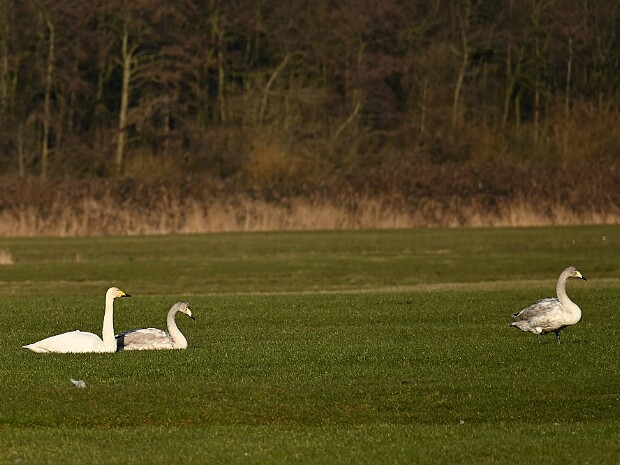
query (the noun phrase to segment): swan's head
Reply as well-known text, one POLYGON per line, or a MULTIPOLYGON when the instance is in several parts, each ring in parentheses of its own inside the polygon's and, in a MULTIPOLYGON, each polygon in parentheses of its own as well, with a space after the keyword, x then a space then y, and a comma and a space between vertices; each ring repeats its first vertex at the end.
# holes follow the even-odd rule
POLYGON ((565 272, 569 274, 567 275, 570 277, 579 278, 587 281, 587 279, 573 266, 569 266, 571 267, 566 268, 565 272))
POLYGON ((174 308, 179 312, 181 312, 185 314, 195 321, 195 318, 192 313, 189 303, 187 302, 181 301, 183 302, 178 302, 172 307, 174 308))
POLYGON ((124 297, 131 297, 131 295, 126 293, 118 288, 116 287, 112 287, 107 290, 106 294, 106 298, 117 299, 115 298, 124 297))

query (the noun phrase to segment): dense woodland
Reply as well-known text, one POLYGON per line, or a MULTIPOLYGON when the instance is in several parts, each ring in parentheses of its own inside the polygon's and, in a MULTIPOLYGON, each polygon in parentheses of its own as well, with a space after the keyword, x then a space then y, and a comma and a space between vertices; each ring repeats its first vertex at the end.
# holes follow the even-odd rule
POLYGON ((241 1, 143 0, 132 1, 0 0, 0 173, 23 176, 169 176, 202 173, 221 178, 235 177, 254 183, 303 182, 330 171, 357 172, 368 168, 450 162, 553 163, 575 160, 617 160, 620 135, 620 3, 615 0, 514 0, 510 1, 440 0, 241 1))

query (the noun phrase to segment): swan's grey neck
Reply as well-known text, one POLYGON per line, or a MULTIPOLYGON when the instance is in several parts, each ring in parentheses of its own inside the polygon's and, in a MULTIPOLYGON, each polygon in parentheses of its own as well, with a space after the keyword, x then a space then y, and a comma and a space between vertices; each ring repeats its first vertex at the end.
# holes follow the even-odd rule
POLYGON ((560 276, 557 283, 556 288, 557 295, 559 300, 565 307, 569 307, 575 304, 571 301, 566 292, 566 283, 569 277, 569 271, 564 271, 560 276))
POLYGON ((116 349, 116 342, 113 324, 113 309, 114 297, 110 295, 106 294, 105 314, 104 315, 102 335, 103 344, 105 349, 114 352, 116 349))
POLYGON ((175 321, 175 317, 178 311, 178 307, 173 306, 168 313, 167 318, 167 325, 168 331, 173 341, 174 348, 187 348, 187 340, 178 328, 175 321))

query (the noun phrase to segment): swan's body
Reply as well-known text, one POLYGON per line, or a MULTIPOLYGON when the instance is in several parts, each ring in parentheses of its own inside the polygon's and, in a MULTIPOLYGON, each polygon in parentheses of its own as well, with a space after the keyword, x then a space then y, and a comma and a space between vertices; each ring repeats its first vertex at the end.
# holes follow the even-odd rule
POLYGON ((178 328, 175 321, 175 317, 178 312, 182 312, 195 320, 188 302, 178 302, 170 308, 167 317, 167 324, 168 332, 155 328, 140 329, 125 331, 116 335, 116 341, 118 350, 157 350, 180 349, 186 349, 188 345, 187 340, 178 328))
POLYGON ((130 295, 113 286, 106 293, 106 302, 102 334, 103 339, 97 335, 89 332, 83 332, 78 330, 53 336, 47 338, 23 347, 35 352, 44 353, 75 353, 98 352, 116 352, 116 342, 114 337, 113 320, 113 303, 116 298, 121 297, 130 297, 130 295))
POLYGON ((536 334, 539 343, 542 335, 552 332, 556 333, 556 341, 560 344, 560 331, 566 327, 574 325, 580 321, 581 317, 581 310, 575 303, 571 301, 566 292, 566 281, 571 277, 587 280, 575 267, 572 266, 565 269, 560 275, 556 286, 557 298, 549 298, 543 299, 532 305, 511 315, 516 321, 509 325, 536 334))

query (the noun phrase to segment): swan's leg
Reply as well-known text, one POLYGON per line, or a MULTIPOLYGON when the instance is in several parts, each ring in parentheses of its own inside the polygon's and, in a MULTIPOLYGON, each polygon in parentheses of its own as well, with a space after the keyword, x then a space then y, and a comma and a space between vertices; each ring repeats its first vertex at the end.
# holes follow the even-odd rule
POLYGON ((556 337, 556 341, 559 345, 560 343, 560 330, 556 331, 555 330, 556 337))
POLYGON ((543 334, 539 333, 537 335, 537 341, 540 345, 541 342, 541 339, 542 335, 543 334))

